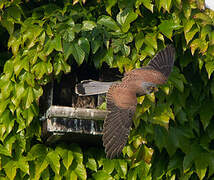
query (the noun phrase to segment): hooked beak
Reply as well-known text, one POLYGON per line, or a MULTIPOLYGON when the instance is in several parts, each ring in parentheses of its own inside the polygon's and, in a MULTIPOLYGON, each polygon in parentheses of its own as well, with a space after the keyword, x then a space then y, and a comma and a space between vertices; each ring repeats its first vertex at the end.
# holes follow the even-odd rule
POLYGON ((154 87, 154 92, 157 92, 158 90, 158 88, 156 87, 154 87))

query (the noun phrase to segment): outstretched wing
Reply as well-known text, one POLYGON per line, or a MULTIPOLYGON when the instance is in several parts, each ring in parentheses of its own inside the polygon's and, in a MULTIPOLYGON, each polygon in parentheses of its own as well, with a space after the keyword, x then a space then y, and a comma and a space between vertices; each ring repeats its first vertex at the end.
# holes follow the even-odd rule
POLYGON ((174 45, 168 45, 166 48, 160 51, 152 58, 148 64, 148 67, 152 67, 151 68, 156 70, 162 73, 167 79, 171 71, 174 64, 175 54, 175 50, 173 46, 174 45))
POLYGON ((130 130, 132 123, 132 119, 134 115, 136 108, 137 101, 136 94, 136 93, 126 86, 125 86, 121 83, 118 84, 114 84, 109 90, 107 94, 107 109, 112 112, 110 112, 107 116, 104 122, 103 137, 103 143, 107 157, 112 159, 120 154, 127 141, 130 130))
POLYGON ((142 68, 135 69, 131 71, 126 73, 124 79, 123 77, 123 81, 126 81, 130 79, 139 78, 146 82, 151 81, 156 84, 161 84, 165 83, 168 78, 168 77, 172 70, 174 64, 175 56, 175 50, 173 46, 174 45, 168 45, 166 48, 160 51, 149 61, 148 65, 142 68))

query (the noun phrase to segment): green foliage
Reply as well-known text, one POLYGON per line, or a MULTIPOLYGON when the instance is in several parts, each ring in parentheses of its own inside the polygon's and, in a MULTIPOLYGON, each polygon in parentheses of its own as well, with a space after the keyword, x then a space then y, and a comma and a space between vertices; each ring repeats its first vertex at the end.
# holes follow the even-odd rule
POLYGON ((202 11, 203 1, 159 0, 139 0, 127 1, 116 0, 94 1, 76 0, 72 3, 68 1, 50 3, 45 1, 41 2, 29 2, 0 0, 0 34, 4 42, 0 47, 0 65, 1 69, 0 82, 0 177, 7 179, 99 179, 193 179, 207 179, 214 175, 214 136, 213 129, 214 82, 213 78, 214 64, 214 35, 213 30, 214 12, 208 9, 202 11), (131 132, 128 143, 124 149, 121 158, 112 160, 106 159, 103 149, 82 149, 76 144, 67 145, 59 144, 54 147, 43 145, 40 138, 41 128, 38 119, 38 102, 43 92, 42 86, 49 82, 52 77, 57 77, 72 70, 70 65, 76 62, 79 66, 84 62, 93 63, 96 68, 100 68, 105 61, 110 67, 117 67, 122 72, 146 65, 149 59, 153 56, 168 43, 174 43, 177 53, 175 66, 167 84, 161 86, 159 92, 138 99, 137 111, 134 120, 134 126, 131 132), (8 47, 10 52, 4 53, 8 47))

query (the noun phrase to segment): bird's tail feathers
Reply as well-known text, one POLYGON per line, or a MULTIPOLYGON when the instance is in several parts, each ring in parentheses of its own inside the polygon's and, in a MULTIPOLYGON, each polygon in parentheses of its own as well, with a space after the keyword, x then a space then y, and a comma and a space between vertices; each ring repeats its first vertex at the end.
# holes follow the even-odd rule
POLYGON ((76 85, 75 89, 75 93, 79 95, 80 96, 86 96, 93 95, 102 94, 106 93, 112 84, 116 82, 103 82, 91 80, 84 80, 82 81, 76 85))

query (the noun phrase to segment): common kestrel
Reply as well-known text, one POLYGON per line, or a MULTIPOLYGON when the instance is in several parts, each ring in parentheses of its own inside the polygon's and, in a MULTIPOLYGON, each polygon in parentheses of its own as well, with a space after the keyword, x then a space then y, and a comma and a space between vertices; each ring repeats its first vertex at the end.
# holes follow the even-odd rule
POLYGON ((172 69, 174 63, 175 55, 175 50, 173 45, 168 45, 166 48, 158 52, 150 61, 147 66, 137 69, 135 69, 125 74, 121 82, 116 82, 109 83, 94 81, 85 81, 81 83, 76 86, 76 93, 83 95, 91 95, 95 94, 102 93, 108 90, 106 97, 107 97, 107 109, 110 111, 106 117, 103 127, 103 138, 102 136, 103 143, 107 157, 112 159, 120 154, 126 143, 129 135, 132 124, 132 119, 136 111, 137 99, 138 96, 142 96, 150 93, 157 89, 157 85, 164 84, 167 80, 172 69))

